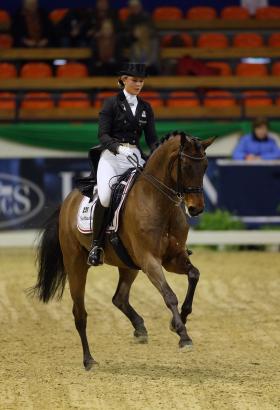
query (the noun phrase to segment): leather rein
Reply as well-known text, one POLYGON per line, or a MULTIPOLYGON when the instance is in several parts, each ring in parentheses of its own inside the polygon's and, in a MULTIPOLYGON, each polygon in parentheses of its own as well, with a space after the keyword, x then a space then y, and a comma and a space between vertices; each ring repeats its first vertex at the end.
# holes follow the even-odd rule
POLYGON ((175 157, 170 166, 170 172, 171 174, 176 159, 178 159, 177 168, 177 175, 176 190, 172 189, 157 178, 150 174, 144 173, 142 168, 139 165, 138 160, 130 156, 128 158, 133 165, 136 165, 137 171, 159 191, 167 197, 171 201, 178 207, 183 201, 185 194, 195 193, 194 194, 203 194, 203 186, 194 187, 190 186, 184 187, 182 183, 182 166, 181 164, 183 156, 193 161, 203 161, 206 157, 205 153, 202 157, 197 157, 186 154, 183 152, 184 146, 181 142, 179 151, 177 156, 175 157))

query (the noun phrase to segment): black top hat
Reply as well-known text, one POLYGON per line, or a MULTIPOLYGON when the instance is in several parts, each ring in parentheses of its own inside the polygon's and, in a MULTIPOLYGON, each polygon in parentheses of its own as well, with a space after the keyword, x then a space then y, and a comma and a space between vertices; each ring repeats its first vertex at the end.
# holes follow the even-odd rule
POLYGON ((128 62, 123 64, 121 69, 118 74, 121 75, 126 75, 134 77, 146 77, 147 75, 146 69, 146 65, 141 63, 128 62))

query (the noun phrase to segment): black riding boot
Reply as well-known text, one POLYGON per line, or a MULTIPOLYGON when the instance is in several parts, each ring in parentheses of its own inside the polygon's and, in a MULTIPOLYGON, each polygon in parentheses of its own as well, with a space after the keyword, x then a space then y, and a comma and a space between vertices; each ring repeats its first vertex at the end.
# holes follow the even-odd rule
POLYGON ((104 254, 103 246, 103 242, 106 226, 107 220, 106 216, 108 208, 102 206, 99 199, 98 199, 95 206, 93 220, 93 228, 92 243, 91 248, 89 252, 87 263, 92 266, 97 266, 103 264, 104 254))

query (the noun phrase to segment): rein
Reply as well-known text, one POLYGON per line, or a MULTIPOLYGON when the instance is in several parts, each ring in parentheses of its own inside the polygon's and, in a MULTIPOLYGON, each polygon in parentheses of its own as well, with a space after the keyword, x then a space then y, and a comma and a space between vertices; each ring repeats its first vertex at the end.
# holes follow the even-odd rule
POLYGON ((175 190, 171 188, 154 176, 150 174, 144 173, 142 168, 139 165, 138 158, 136 157, 128 156, 129 161, 134 165, 139 173, 159 191, 167 197, 171 201, 176 204, 174 206, 179 206, 183 202, 184 194, 194 193, 195 194, 200 194, 204 191, 202 186, 196 187, 183 187, 182 182, 182 170, 181 165, 182 157, 186 157, 194 161, 203 161, 206 157, 205 153, 202 157, 196 157, 183 153, 184 145, 181 140, 180 148, 178 154, 173 161, 170 167, 170 172, 171 172, 175 162, 178 158, 177 173, 177 184, 176 182, 177 189, 175 190))

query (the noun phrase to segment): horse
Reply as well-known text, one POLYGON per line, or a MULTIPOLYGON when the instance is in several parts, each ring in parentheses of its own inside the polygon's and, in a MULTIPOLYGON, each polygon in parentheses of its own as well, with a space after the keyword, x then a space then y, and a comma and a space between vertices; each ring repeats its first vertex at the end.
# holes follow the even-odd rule
MULTIPOLYGON (((187 213, 191 216, 197 216, 204 210, 203 179, 207 166, 206 148, 213 142, 214 138, 201 141, 184 133, 174 132, 161 142, 148 159, 129 192, 123 206, 119 224, 119 235, 136 268, 128 267, 118 256, 107 237, 105 241, 105 263, 119 268, 119 282, 111 302, 128 317, 134 329, 135 342, 144 343, 148 342, 148 333, 143 319, 130 304, 129 297, 131 286, 141 269, 161 294, 166 305, 172 314, 170 329, 179 335, 179 350, 188 350, 192 345, 192 340, 187 333, 186 324, 188 315, 192 312, 193 299, 200 272, 191 262, 186 245, 189 228, 187 213), (187 293, 179 313, 178 299, 166 280, 163 269, 168 271, 188 276, 187 293)), ((37 282, 31 290, 41 301, 46 303, 56 295, 59 300, 62 296, 67 277, 73 304, 72 311, 83 349, 83 365, 86 370, 90 370, 97 363, 91 354, 86 334, 87 316, 84 299, 87 274, 88 270, 87 259, 90 243, 90 235, 80 233, 77 228, 77 212, 83 196, 79 190, 74 189, 48 220, 43 230, 37 254, 38 270, 37 282)))

